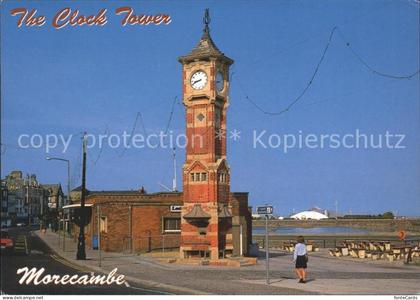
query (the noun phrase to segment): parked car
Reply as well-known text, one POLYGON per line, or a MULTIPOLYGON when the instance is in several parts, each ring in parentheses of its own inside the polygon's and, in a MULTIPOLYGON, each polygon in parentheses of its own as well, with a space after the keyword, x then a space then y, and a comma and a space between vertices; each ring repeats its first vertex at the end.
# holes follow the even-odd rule
POLYGON ((13 240, 12 240, 7 231, 1 231, 1 249, 2 253, 3 251, 7 253, 8 252, 13 252, 14 244, 13 240))
POLYGON ((19 227, 23 227, 27 225, 24 223, 17 223, 16 226, 19 227))

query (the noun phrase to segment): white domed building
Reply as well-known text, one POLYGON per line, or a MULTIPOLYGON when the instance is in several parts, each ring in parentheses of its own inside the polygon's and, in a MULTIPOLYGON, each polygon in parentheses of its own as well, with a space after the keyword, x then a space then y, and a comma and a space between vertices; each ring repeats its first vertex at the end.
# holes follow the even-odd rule
POLYGON ((290 218, 300 220, 311 220, 309 219, 315 220, 328 219, 328 216, 322 213, 315 211, 304 211, 290 216, 290 218))

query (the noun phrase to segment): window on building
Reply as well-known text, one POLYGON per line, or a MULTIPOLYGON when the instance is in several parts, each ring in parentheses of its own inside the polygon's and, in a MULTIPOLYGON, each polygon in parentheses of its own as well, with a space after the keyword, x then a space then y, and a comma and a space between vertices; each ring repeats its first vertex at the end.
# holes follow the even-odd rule
POLYGON ((225 183, 227 182, 227 174, 225 173, 218 173, 218 182, 225 183))
POLYGON ((207 181, 207 173, 203 172, 201 173, 192 173, 190 174, 191 180, 192 181, 194 182, 207 181))
POLYGON ((107 233, 107 217, 105 216, 101 216, 100 221, 100 229, 101 233, 107 233))
POLYGON ((164 221, 164 232, 180 232, 181 230, 181 219, 179 218, 165 218, 164 221))

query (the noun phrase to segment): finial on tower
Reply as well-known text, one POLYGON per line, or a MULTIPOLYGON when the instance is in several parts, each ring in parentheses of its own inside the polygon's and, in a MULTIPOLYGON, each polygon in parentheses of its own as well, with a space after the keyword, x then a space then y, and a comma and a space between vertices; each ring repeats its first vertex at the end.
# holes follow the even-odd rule
POLYGON ((196 46, 191 50, 189 54, 179 57, 178 59, 182 64, 186 64, 198 60, 205 60, 211 58, 215 58, 220 60, 224 62, 229 65, 233 64, 234 61, 223 54, 217 47, 211 38, 209 25, 211 21, 208 8, 206 8, 203 19, 204 28, 203 29, 203 33, 200 40, 196 46))
POLYGON ((204 26, 205 24, 204 31, 205 33, 209 33, 209 24, 211 20, 209 14, 209 10, 207 7, 205 10, 204 18, 203 16, 203 20, 204 26))

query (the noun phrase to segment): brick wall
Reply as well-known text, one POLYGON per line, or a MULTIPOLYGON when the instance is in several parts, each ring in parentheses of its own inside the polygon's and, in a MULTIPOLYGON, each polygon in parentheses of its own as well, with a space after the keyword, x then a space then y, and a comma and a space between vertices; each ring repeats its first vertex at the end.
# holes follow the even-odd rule
MULTIPOLYGON (((170 205, 182 205, 182 193, 144 194, 143 196, 133 191, 133 195, 116 195, 104 193, 100 194, 90 193, 85 203, 92 203, 92 216, 89 223, 85 228, 86 244, 91 249, 93 237, 98 232, 97 213, 97 205, 100 205, 101 216, 107 217, 107 232, 101 234, 101 247, 104 251, 119 252, 128 251, 140 252, 165 248, 178 248, 180 243, 180 232, 163 232, 163 218, 181 218, 180 213, 170 211, 170 205)), ((244 229, 243 236, 243 246, 245 255, 248 242, 252 239, 252 229, 251 218, 248 208, 248 193, 230 193, 229 204, 232 208, 233 219, 225 224, 221 223, 220 231, 224 233, 222 241, 217 241, 218 237, 214 236, 213 244, 224 243, 228 246, 233 246, 233 240, 238 238, 230 229, 233 224, 242 224, 244 229)), ((181 228, 187 232, 196 232, 198 228, 183 221, 181 228)), ((208 232, 219 232, 218 224, 209 224, 208 232)), ((200 239, 200 236, 194 237, 185 237, 190 242, 199 242, 194 240, 196 238, 200 239)), ((76 238, 79 230, 75 227, 76 238)), ((212 238, 206 237, 211 242, 212 238)))
MULTIPOLYGON (((92 217, 85 229, 86 245, 91 248, 94 235, 97 235, 98 229, 98 224, 97 205, 100 205, 101 217, 106 217, 107 232, 101 232, 101 246, 103 250, 115 252, 130 251, 142 251, 150 249, 150 244, 153 243, 155 248, 158 244, 166 243, 164 242, 161 234, 167 235, 166 242, 168 247, 176 242, 176 237, 180 233, 163 233, 163 219, 166 217, 180 217, 180 213, 175 213, 170 211, 171 205, 182 205, 182 193, 174 193, 140 194, 136 192, 122 194, 102 193, 96 194, 91 192, 85 202, 94 204, 92 211, 92 217)), ((79 233, 77 227, 75 233, 79 233)))
POLYGON ((233 219, 232 217, 233 235, 234 255, 239 255, 240 241, 240 230, 242 227, 242 252, 245 257, 248 253, 250 244, 252 243, 252 216, 248 204, 248 193, 230 193, 230 204, 232 207, 232 211, 233 219))

